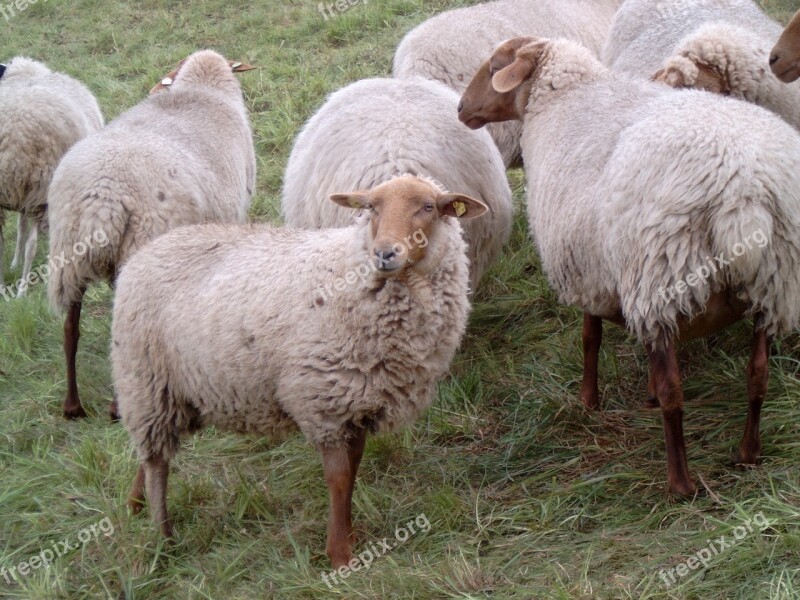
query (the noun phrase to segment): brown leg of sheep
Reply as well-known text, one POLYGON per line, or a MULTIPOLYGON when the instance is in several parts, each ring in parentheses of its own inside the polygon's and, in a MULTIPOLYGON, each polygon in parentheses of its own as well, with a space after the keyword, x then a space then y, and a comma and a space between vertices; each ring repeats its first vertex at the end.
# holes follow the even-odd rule
POLYGON ((330 498, 330 511, 328 525, 328 536, 326 552, 334 568, 347 565, 351 559, 351 544, 353 540, 352 515, 352 497, 357 471, 363 452, 366 436, 366 430, 359 430, 356 435, 347 445, 336 448, 321 448, 323 467, 330 498))
POLYGON ((127 504, 133 515, 139 514, 145 502, 145 471, 144 466, 140 464, 129 493, 127 504))
POLYGON ((112 401, 109 406, 109 414, 111 422, 116 422, 120 420, 120 418, 117 399, 115 395, 112 401))
POLYGON ((147 460, 143 463, 148 505, 154 522, 160 529, 164 538, 173 538, 173 529, 167 511, 166 497, 169 468, 169 462, 161 457, 155 457, 147 460))
POLYGON ((754 334, 751 351, 751 357, 747 369, 748 405, 748 413, 743 438, 741 442, 738 454, 734 457, 734 464, 758 464, 761 454, 760 415, 763 402, 767 392, 769 376, 768 364, 770 341, 763 327, 763 321, 762 317, 756 317, 754 325, 754 334))
POLYGON ((657 394, 662 410, 667 458, 667 472, 670 491, 678 495, 691 495, 696 491, 689 474, 683 430, 683 394, 681 380, 675 347, 672 340, 668 340, 662 345, 656 345, 655 349, 648 348, 648 354, 655 378, 657 394))
POLYGON ((599 354, 602 338, 602 319, 586 313, 584 314, 583 335, 584 369, 580 398, 585 407, 591 410, 599 410, 600 404, 598 386, 598 364, 599 354))
POLYGON ((648 396, 644 403, 644 407, 648 409, 658 408, 660 404, 658 398, 656 380, 652 361, 650 364, 648 382, 648 396))
POLYGON ((86 413, 81 404, 78 393, 76 373, 76 358, 80 333, 80 317, 82 305, 81 300, 71 304, 66 317, 64 327, 64 351, 66 360, 67 392, 63 407, 64 418, 73 419, 87 417, 86 413))

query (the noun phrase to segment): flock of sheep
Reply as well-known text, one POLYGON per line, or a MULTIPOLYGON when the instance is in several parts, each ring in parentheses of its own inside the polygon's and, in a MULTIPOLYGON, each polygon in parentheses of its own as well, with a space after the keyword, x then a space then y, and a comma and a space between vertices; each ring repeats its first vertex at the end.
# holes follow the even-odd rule
POLYGON ((148 500, 153 519, 167 537, 173 533, 166 505, 167 472, 183 435, 211 423, 224 430, 275 436, 297 429, 320 450, 330 497, 327 552, 335 568, 349 564, 352 544, 351 497, 367 434, 394 430, 412 422, 429 406, 466 330, 471 294, 508 241, 513 207, 505 168, 524 164, 530 229, 547 277, 562 301, 584 310, 584 368, 581 399, 588 408, 599 408, 597 366, 603 319, 625 326, 645 345, 650 363, 649 404, 662 408, 670 491, 693 494, 683 436, 683 398, 675 342, 708 335, 750 315, 755 325, 747 376, 749 409, 737 463, 754 464, 760 457, 759 415, 767 387, 770 340, 798 328, 800 312, 800 87, 786 84, 800 77, 800 13, 784 31, 749 0, 500 0, 439 14, 408 33, 396 52, 393 78, 362 80, 334 93, 299 133, 285 172, 282 206, 287 228, 245 224, 256 180, 255 154, 246 106, 235 73, 254 68, 205 49, 186 58, 153 89, 149 97, 105 126, 92 94, 77 81, 20 56, 0 70, 0 276, 3 263, 2 210, 20 212, 15 263, 23 262, 19 297, 27 292, 39 231, 49 230, 51 256, 70 256, 48 279, 52 307, 65 311, 64 346, 67 368, 66 417, 85 417, 75 381, 82 296, 90 284, 106 279, 115 289, 111 354, 116 397, 110 411, 120 416, 142 460, 128 500, 134 513, 148 500))

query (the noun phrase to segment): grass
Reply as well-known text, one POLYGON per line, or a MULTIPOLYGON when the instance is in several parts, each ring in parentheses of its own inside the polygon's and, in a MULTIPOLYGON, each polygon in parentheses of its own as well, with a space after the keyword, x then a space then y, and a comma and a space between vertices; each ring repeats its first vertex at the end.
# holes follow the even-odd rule
MULTIPOLYGON (((644 351, 621 331, 608 327, 601 357, 602 413, 587 413, 576 400, 581 370, 580 313, 558 304, 539 268, 521 209, 524 181, 520 172, 510 172, 518 207, 512 242, 477 294, 469 332, 433 407, 412 429, 368 442, 354 501, 359 551, 394 535, 396 528, 423 514, 431 525, 331 590, 319 576, 331 568, 324 554, 327 495, 317 454, 299 437, 279 443, 218 433, 211 428, 186 441, 171 474, 169 504, 178 535, 177 544, 164 548, 148 519, 128 516, 123 501, 137 465, 123 428, 109 423, 104 412, 113 392, 108 359, 111 291, 102 285, 91 289, 87 297, 78 367, 83 401, 94 416, 80 423, 63 422, 60 405, 65 391, 60 318, 50 314, 42 285, 35 287, 24 301, 0 302, 0 565, 9 568, 66 540, 75 548, 10 585, 0 576, 0 598, 244 599, 391 598, 427 599, 634 598, 800 598, 800 338, 794 335, 777 343, 770 364, 772 376, 763 418, 764 465, 739 471, 727 464, 743 429, 746 401, 744 377, 750 330, 745 323, 720 336, 686 346, 681 355, 687 399, 685 423, 690 466, 702 493, 680 502, 667 496, 660 413, 642 409, 647 373, 644 351), (677 566, 760 513, 769 521, 668 588, 658 573, 677 566), (108 537, 96 527, 106 517, 115 530, 108 537)), ((295 134, 328 93, 358 78, 389 74, 393 50, 403 33, 431 14, 466 2, 435 0, 374 0, 325 21, 313 0, 252 2, 145 0, 135 3, 110 3, 97 0, 42 0, 0 26, 0 57, 29 54, 82 79, 96 94, 109 120, 136 102, 176 61, 199 47, 210 46, 261 68, 242 77, 257 142, 259 178, 252 218, 276 222, 282 173, 295 134)), ((797 7, 794 0, 764 0, 769 12, 785 22, 797 7)), ((13 226, 7 228, 6 257, 12 252, 13 226)))

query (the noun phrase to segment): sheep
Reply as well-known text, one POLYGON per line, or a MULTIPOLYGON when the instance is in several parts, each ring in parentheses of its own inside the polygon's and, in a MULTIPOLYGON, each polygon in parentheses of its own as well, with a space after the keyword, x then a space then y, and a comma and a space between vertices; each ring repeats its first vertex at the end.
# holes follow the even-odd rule
POLYGON ((747 422, 736 463, 756 464, 761 452, 759 417, 767 387, 770 338, 794 330, 800 320, 800 198, 800 136, 789 124, 758 106, 699 91, 682 91, 608 71, 585 49, 569 41, 517 38, 504 43, 481 68, 463 96, 460 120, 475 129, 489 121, 516 118, 524 121, 522 142, 528 182, 528 216, 545 273, 562 301, 584 310, 584 377, 580 395, 587 408, 598 408, 597 357, 604 319, 624 325, 645 344, 665 429, 669 489, 678 494, 691 494, 695 489, 688 471, 682 428, 683 396, 674 342, 712 334, 751 313, 755 323, 751 358, 747 372, 749 404, 747 422))
POLYGON ((195 223, 245 221, 255 183, 256 163, 251 131, 241 89, 228 61, 212 50, 197 51, 184 61, 168 90, 155 93, 111 122, 106 128, 78 143, 65 155, 54 176, 48 197, 52 256, 66 257, 66 264, 55 271, 48 281, 48 294, 53 308, 67 312, 64 329, 64 348, 67 366, 67 392, 64 404, 64 417, 75 418, 86 416, 78 395, 75 360, 78 344, 82 298, 89 284, 105 279, 113 286, 116 274, 129 257, 149 241, 175 227, 195 223))
POLYGON ((350 561, 352 491, 367 434, 392 431, 412 422, 431 404, 437 381, 445 374, 464 333, 469 309, 466 247, 459 222, 479 217, 489 209, 479 200, 444 191, 431 180, 409 175, 392 178, 371 190, 331 195, 330 199, 342 207, 370 212, 348 228, 315 231, 277 229, 267 226, 194 226, 177 229, 159 238, 131 258, 119 278, 112 325, 112 366, 122 421, 142 460, 127 502, 136 514, 147 496, 153 519, 166 538, 173 534, 166 507, 168 465, 178 450, 180 436, 210 423, 224 430, 273 436, 298 429, 320 451, 330 495, 327 553, 336 569, 350 561))
POLYGON ((681 42, 672 56, 666 60, 663 69, 654 75, 654 79, 677 88, 694 88, 720 93, 757 104, 779 115, 796 128, 800 130, 800 88, 783 85, 768 68, 770 50, 775 38, 759 36, 747 29, 723 23, 705 24, 681 42))
POLYGON ((16 248, 12 269, 22 262, 23 266, 16 296, 25 296, 37 247, 38 233, 47 229, 47 191, 58 162, 71 146, 88 135, 101 129, 105 120, 92 93, 81 83, 69 76, 52 71, 43 63, 24 57, 15 57, 0 70, 0 112, 4 116, 0 122, 0 283, 4 279, 3 238, 4 210, 19 211, 16 248))
POLYGON ((417 78, 407 80, 373 79, 359 81, 334 93, 305 126, 297 138, 286 168, 282 197, 282 209, 286 224, 293 228, 313 229, 344 226, 352 223, 353 213, 326 200, 328 195, 342 189, 368 189, 396 175, 407 173, 427 176, 436 180, 447 189, 457 189, 484 202, 491 210, 486 218, 464 223, 471 267, 471 289, 475 290, 484 272, 498 257, 510 234, 513 213, 512 196, 501 157, 487 132, 470 132, 458 122, 456 112, 459 96, 438 82, 417 78))
MULTIPOLYGON (((730 25, 742 28, 761 41, 777 38, 781 29, 780 25, 768 17, 753 0, 659 0, 625 0, 614 18, 606 45, 602 54, 603 62, 614 71, 644 78, 650 78, 664 66, 664 62, 675 53, 681 42, 690 40, 692 34, 704 25, 713 23, 730 25)), ((728 45, 723 41, 711 38, 710 42, 714 43, 722 50, 728 45)))
POLYGON ((800 78, 800 11, 798 11, 782 33, 777 43, 771 52, 769 61, 771 69, 778 78, 785 83, 791 83, 800 78))
MULTIPOLYGON (((622 0, 498 0, 448 11, 426 20, 408 33, 397 48, 393 64, 393 76, 397 78, 420 76, 442 82, 459 94, 463 93, 468 83, 483 61, 499 43, 511 37, 526 35, 553 37, 567 37, 579 41, 599 54, 607 36, 614 14, 622 0)), ((503 157, 506 167, 520 166, 521 153, 519 143, 521 128, 518 123, 499 123, 489 125, 489 130, 503 157)))

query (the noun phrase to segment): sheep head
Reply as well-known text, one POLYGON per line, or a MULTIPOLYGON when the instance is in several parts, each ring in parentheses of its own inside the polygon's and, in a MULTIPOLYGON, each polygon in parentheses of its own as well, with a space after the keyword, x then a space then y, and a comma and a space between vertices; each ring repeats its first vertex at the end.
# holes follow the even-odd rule
MULTIPOLYGON (((176 68, 167 74, 154 86, 150 89, 149 94, 153 94, 159 91, 169 87, 173 84, 186 62, 199 53, 196 53, 193 55, 180 61, 176 68)), ((255 69, 257 67, 238 61, 234 61, 226 60, 232 72, 237 73, 255 69)))
POLYGON ((531 37, 518 37, 503 42, 477 71, 463 95, 458 108, 459 120, 472 129, 477 129, 491 122, 514 120, 522 120, 532 87, 523 83, 531 80, 538 71, 543 58, 550 45, 549 40, 541 40, 531 37))
POLYGON ((798 11, 788 25, 779 39, 770 56, 770 65, 773 72, 780 80, 786 83, 790 83, 796 81, 800 76, 800 11, 798 11))
POLYGON ((651 80, 661 82, 678 89, 688 88, 702 90, 727 96, 731 94, 731 85, 728 77, 714 66, 702 63, 683 56, 671 58, 666 67, 653 74, 651 80))
POLYGON ((447 217, 467 220, 479 217, 488 211, 488 207, 481 201, 459 194, 444 192, 430 180, 411 175, 404 175, 390 180, 370 190, 331 195, 330 199, 341 207, 369 211, 372 244, 371 257, 377 270, 386 276, 398 276, 408 267, 424 260, 428 246, 440 218, 447 217))

